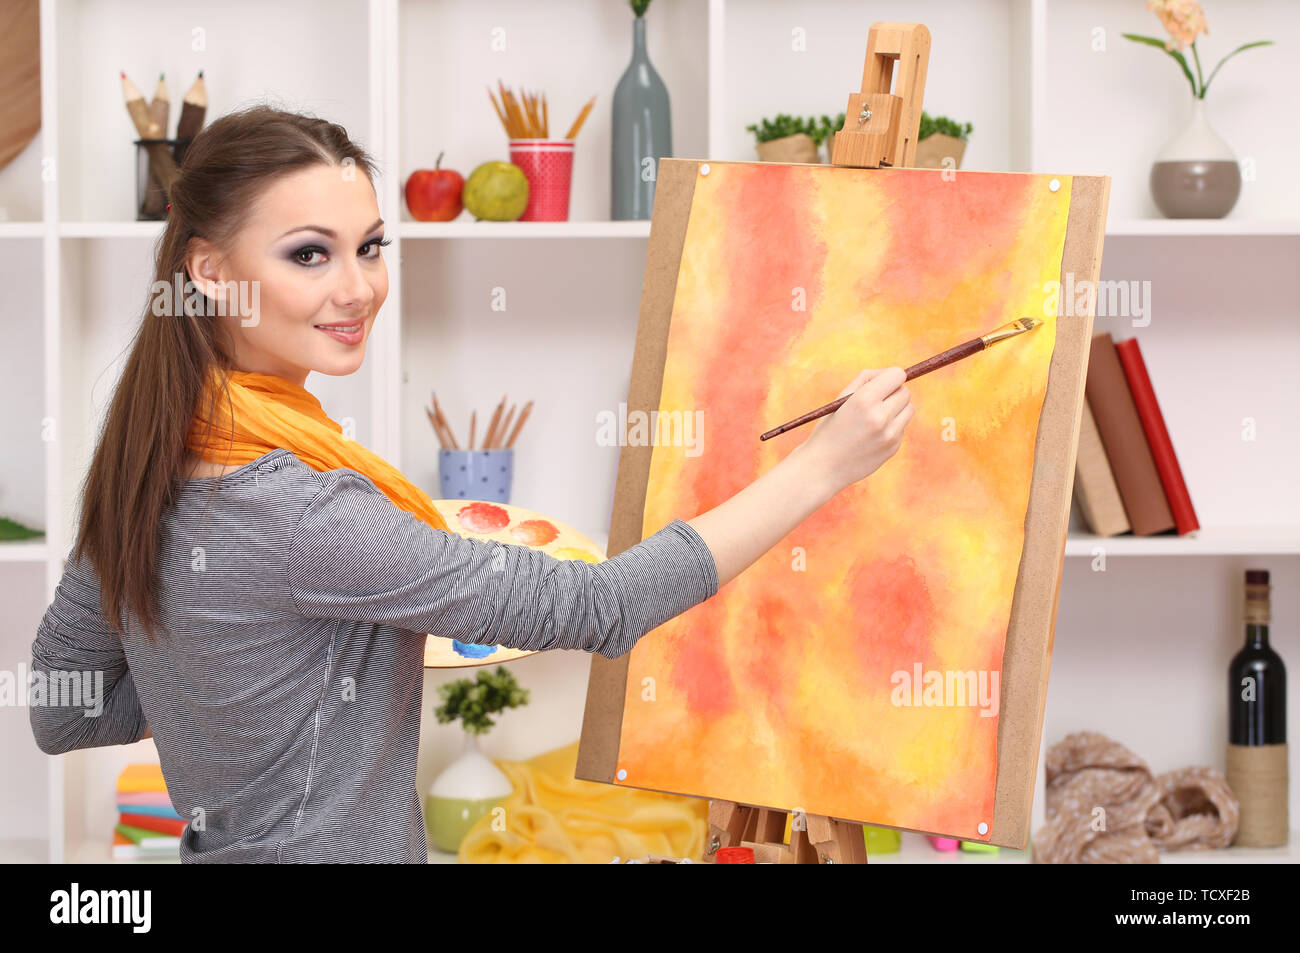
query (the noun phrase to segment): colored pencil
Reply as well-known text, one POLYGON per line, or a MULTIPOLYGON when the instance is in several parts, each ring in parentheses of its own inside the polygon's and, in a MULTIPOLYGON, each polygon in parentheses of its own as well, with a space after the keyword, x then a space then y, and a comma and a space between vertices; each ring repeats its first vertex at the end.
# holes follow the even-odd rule
POLYGON ((565 137, 567 139, 574 139, 591 111, 597 97, 593 96, 584 107, 565 137))
POLYGON ((508 440, 505 445, 506 448, 512 448, 521 428, 531 412, 533 402, 531 399, 525 406, 508 440))
MULTIPOLYGON (((549 139, 549 108, 546 93, 522 91, 516 96, 499 77, 497 94, 488 86, 489 98, 500 121, 510 139, 532 138, 549 139)), ((591 111, 596 99, 594 95, 583 107, 567 134, 566 139, 574 139, 591 111)))
MULTIPOLYGON (((191 139, 198 134, 204 124, 208 100, 203 70, 200 70, 194 82, 183 98, 182 107, 175 138, 179 140, 191 139)), ((188 142, 178 142, 173 148, 173 156, 178 164, 182 163, 189 144, 188 142)))
MULTIPOLYGON (((123 94, 128 113, 138 134, 141 139, 164 139, 164 129, 152 116, 141 92, 127 76, 124 71, 120 71, 123 94)), ((164 190, 169 191, 179 173, 175 160, 163 145, 159 144, 146 146, 151 162, 151 166, 164 190)))

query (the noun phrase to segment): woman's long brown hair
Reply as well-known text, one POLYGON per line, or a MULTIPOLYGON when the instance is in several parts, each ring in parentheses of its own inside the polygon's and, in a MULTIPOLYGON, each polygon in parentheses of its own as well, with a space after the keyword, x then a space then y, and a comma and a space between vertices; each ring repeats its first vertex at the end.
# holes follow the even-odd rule
POLYGON ((189 145, 171 194, 167 221, 156 252, 153 289, 167 288, 168 305, 153 307, 159 296, 152 289, 110 404, 83 487, 78 534, 71 560, 86 556, 99 579, 102 615, 120 637, 129 611, 151 640, 162 622, 156 581, 163 522, 187 463, 187 436, 201 399, 208 401, 203 417, 211 422, 217 396, 206 385, 210 368, 233 369, 232 357, 222 332, 216 304, 191 308, 187 302, 200 293, 191 284, 186 262, 193 237, 208 239, 220 253, 228 251, 258 196, 279 177, 316 164, 354 166, 374 182, 375 162, 338 124, 261 104, 223 115, 201 131, 189 145), (176 284, 186 305, 178 315, 169 303, 177 300, 176 284))

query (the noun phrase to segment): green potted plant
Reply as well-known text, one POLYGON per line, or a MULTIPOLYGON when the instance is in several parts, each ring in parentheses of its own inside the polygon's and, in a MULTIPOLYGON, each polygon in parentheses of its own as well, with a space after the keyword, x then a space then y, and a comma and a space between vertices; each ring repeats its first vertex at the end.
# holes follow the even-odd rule
POLYGON ((31 529, 16 521, 0 516, 0 541, 18 541, 38 538, 44 535, 42 531, 31 529))
POLYGON ((826 115, 802 119, 782 113, 770 118, 763 118, 760 123, 747 125, 745 129, 755 135, 757 151, 760 161, 813 164, 822 162, 819 150, 824 141, 843 126, 844 114, 840 113, 836 119, 826 115))
POLYGON ((513 787, 507 776, 480 750, 478 739, 494 727, 493 714, 528 704, 529 692, 521 688, 512 673, 499 664, 494 671, 479 670, 475 679, 459 679, 438 687, 443 701, 434 711, 439 723, 447 723, 460 719, 465 735, 465 746, 459 758, 440 773, 431 786, 425 804, 426 831, 430 845, 439 850, 456 853, 464 837, 475 822, 512 793, 513 787))
POLYGON ((969 136, 973 128, 970 123, 963 124, 945 116, 931 116, 922 110, 913 165, 918 168, 959 168, 969 136))

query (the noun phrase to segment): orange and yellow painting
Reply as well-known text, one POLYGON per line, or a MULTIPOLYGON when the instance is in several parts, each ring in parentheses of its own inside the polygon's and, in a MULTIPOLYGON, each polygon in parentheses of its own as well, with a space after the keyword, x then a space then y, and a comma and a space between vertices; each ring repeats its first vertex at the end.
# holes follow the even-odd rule
POLYGON ((871 476, 841 492, 713 597, 648 634, 630 653, 615 783, 978 840, 991 834, 996 779, 1000 669, 1022 549, 1038 427, 1057 327, 1053 288, 1059 281, 1071 186, 1069 176, 914 170, 867 170, 759 163, 713 163, 696 180, 677 280, 659 408, 662 420, 692 412, 703 425, 691 449, 655 435, 642 535, 721 504, 773 466, 813 430, 810 424, 763 442, 759 434, 835 398, 863 367, 908 366, 1026 315, 1045 319, 1036 330, 908 382, 915 411, 898 453, 871 476))

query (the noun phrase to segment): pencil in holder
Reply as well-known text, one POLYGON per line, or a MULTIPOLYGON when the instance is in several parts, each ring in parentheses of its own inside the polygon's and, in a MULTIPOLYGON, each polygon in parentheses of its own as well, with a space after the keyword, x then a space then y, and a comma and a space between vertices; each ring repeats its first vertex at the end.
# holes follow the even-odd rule
POLYGON ((529 186, 529 201, 519 221, 567 221, 569 216, 570 190, 572 175, 574 139, 510 139, 509 144, 511 162, 523 171, 529 186))
POLYGON ((479 500, 505 503, 509 502, 513 470, 513 449, 502 448, 498 449, 440 449, 439 454, 439 477, 441 498, 479 500))
POLYGON ((169 161, 174 165, 173 154, 178 150, 182 151, 192 140, 192 136, 175 139, 134 139, 136 147, 136 204, 138 221, 157 221, 167 219, 167 204, 170 200, 157 172, 157 164, 161 161, 169 161))

